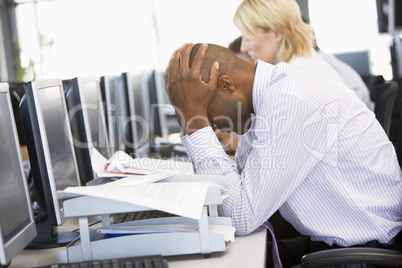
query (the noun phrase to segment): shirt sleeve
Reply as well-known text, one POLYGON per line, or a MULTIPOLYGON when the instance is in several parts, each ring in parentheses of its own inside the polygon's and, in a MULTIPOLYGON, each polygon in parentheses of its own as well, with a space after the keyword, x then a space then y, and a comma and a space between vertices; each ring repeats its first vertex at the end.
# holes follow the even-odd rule
POLYGON ((248 155, 236 155, 235 160, 244 159, 237 162, 231 159, 224 151, 211 127, 201 129, 189 136, 183 136, 182 140, 194 165, 195 173, 200 174, 224 175, 228 178, 229 188, 229 197, 225 199, 219 209, 220 215, 230 217, 238 235, 245 235, 255 230, 275 212, 290 197, 292 193, 324 155, 326 144, 326 120, 322 120, 322 113, 318 112, 296 98, 280 97, 273 99, 272 103, 264 108, 265 113, 256 118, 255 126, 242 137, 239 146, 241 147, 240 154, 244 152, 248 155))

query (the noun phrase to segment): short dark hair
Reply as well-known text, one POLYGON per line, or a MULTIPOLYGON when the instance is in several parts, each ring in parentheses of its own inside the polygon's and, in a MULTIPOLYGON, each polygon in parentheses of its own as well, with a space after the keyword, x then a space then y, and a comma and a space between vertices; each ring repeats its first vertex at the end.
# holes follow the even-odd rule
MULTIPOLYGON (((228 48, 217 45, 212 44, 208 44, 208 48, 205 55, 203 63, 201 67, 201 72, 202 80, 207 83, 209 80, 210 71, 212 66, 215 62, 219 62, 219 71, 221 75, 225 74, 229 74, 235 66, 234 63, 237 62, 239 58, 228 48)), ((194 46, 191 52, 189 65, 191 67, 194 57, 202 43, 198 43, 194 45, 194 46)))
POLYGON ((242 37, 240 36, 234 40, 229 44, 228 48, 235 53, 241 53, 241 49, 242 37))

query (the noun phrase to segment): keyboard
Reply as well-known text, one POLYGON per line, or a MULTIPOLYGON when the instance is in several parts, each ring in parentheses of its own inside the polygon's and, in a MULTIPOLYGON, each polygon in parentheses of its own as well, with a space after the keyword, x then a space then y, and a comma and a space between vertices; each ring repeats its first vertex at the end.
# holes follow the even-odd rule
POLYGON ((166 217, 170 217, 177 216, 163 211, 155 210, 149 210, 147 211, 143 211, 124 213, 114 214, 110 216, 111 224, 115 224, 133 221, 138 220, 166 217))
POLYGON ((71 263, 66 263, 54 264, 46 266, 42 266, 38 268, 107 268, 164 268, 168 268, 168 263, 166 259, 159 255, 152 256, 134 257, 128 258, 114 259, 100 260, 86 261, 71 263))

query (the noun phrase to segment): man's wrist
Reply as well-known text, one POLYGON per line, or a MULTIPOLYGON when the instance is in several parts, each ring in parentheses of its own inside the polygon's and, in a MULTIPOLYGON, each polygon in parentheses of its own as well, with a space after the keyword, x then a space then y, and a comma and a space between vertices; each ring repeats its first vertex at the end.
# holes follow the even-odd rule
POLYGON ((197 131, 197 130, 210 126, 209 122, 206 116, 195 116, 186 121, 184 132, 184 135, 190 135, 197 131))

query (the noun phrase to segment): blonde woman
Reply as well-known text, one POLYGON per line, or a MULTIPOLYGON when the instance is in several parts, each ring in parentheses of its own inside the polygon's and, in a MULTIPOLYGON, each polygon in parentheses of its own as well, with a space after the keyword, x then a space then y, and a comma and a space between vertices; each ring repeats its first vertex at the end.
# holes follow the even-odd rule
MULTIPOLYGON (((304 22, 298 5, 295 0, 244 0, 237 9, 233 19, 235 25, 242 32, 240 50, 249 56, 252 61, 261 60, 272 64, 276 64, 280 62, 286 62, 292 64, 301 65, 318 71, 317 75, 330 77, 343 84, 345 83, 333 67, 317 54, 315 47, 315 36, 312 28, 309 24, 304 22)), ((232 135, 216 132, 225 149, 228 153, 232 154, 236 151, 240 136, 233 134, 232 135)))
POLYGON ((317 70, 319 75, 328 76, 342 83, 343 81, 336 71, 317 54, 314 48, 314 33, 311 25, 304 22, 298 5, 295 0, 244 0, 237 9, 233 19, 235 25, 242 32, 242 38, 241 51, 248 54, 254 60, 261 60, 272 64, 276 64, 280 62, 286 62, 292 64, 300 65, 317 70))

